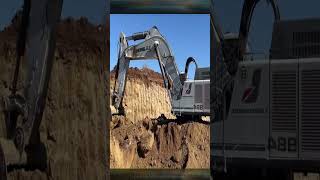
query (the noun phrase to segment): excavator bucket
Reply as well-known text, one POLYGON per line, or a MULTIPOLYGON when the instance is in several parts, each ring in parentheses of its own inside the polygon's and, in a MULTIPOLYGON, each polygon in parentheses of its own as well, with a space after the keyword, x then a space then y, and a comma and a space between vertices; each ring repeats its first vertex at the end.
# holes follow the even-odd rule
POLYGON ((7 168, 18 164, 25 164, 27 163, 27 159, 25 151, 20 153, 17 149, 13 141, 5 138, 0 138, 0 179, 3 180, 7 180, 7 168))

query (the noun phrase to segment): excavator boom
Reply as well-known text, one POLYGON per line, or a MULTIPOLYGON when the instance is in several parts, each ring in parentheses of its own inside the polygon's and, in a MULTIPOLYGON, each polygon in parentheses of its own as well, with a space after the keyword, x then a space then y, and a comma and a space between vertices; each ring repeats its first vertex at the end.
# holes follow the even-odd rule
POLYGON ((7 137, 0 139, 0 167, 1 179, 6 179, 6 170, 8 166, 16 166, 28 165, 40 169, 46 166, 44 151, 32 152, 26 152, 24 148, 39 148, 43 147, 39 135, 39 129, 45 104, 49 81, 54 58, 55 46, 55 32, 57 23, 60 18, 63 0, 24 0, 23 15, 17 43, 17 58, 16 67, 11 88, 11 95, 4 98, 4 110, 5 116, 7 137), (23 95, 17 92, 17 83, 19 72, 21 58, 27 61, 27 77, 25 82, 23 95))
POLYGON ((129 66, 130 60, 144 60, 157 59, 159 64, 164 83, 164 87, 168 90, 168 96, 169 96, 173 114, 177 116, 177 118, 183 117, 187 119, 191 118, 198 119, 202 116, 206 116, 210 115, 210 85, 210 79, 204 78, 203 74, 210 74, 207 72, 209 68, 198 69, 197 63, 194 58, 190 57, 186 61, 184 73, 179 73, 173 54, 166 40, 159 32, 157 27, 154 26, 148 31, 136 33, 131 36, 127 37, 122 32, 120 35, 120 43, 118 58, 118 62, 115 71, 115 82, 112 99, 113 106, 117 109, 118 113, 113 115, 126 115, 122 104, 126 83, 127 73, 129 66), (202 71, 197 80, 188 80, 187 76, 190 63, 195 63, 196 70, 202 71), (136 45, 128 46, 128 40, 144 40, 136 45))
MULTIPOLYGON (((212 91, 213 94, 212 99, 212 105, 216 112, 219 112, 223 106, 222 104, 224 100, 225 93, 228 91, 232 91, 232 84, 233 78, 236 74, 238 67, 239 61, 243 60, 246 53, 249 33, 253 13, 256 6, 261 0, 245 0, 243 5, 240 23, 239 33, 236 38, 232 37, 231 38, 224 35, 216 17, 214 6, 214 2, 213 0, 210 12, 211 18, 211 24, 213 32, 213 45, 214 70, 213 72, 214 76, 211 80, 214 88, 212 91)), ((274 14, 274 21, 280 21, 280 12, 277 4, 277 0, 267 0, 267 2, 271 4, 274 14)))
POLYGON ((126 37, 123 32, 120 35, 120 44, 118 58, 118 62, 116 66, 116 75, 115 84, 112 97, 112 103, 114 107, 118 110, 119 114, 124 114, 124 109, 122 103, 123 98, 126 84, 127 73, 129 66, 131 60, 144 60, 157 59, 161 70, 164 82, 164 86, 169 90, 169 97, 173 99, 179 99, 181 95, 182 85, 183 85, 180 79, 180 75, 173 55, 171 50, 168 45, 167 41, 165 39, 160 33, 155 25, 148 31, 136 33, 131 36, 126 37), (128 40, 144 40, 136 45, 128 46, 128 40))

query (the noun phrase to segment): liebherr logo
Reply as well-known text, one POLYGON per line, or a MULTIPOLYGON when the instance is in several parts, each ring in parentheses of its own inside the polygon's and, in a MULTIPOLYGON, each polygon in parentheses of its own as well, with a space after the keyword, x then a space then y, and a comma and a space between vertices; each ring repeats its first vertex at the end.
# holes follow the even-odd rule
POLYGON ((136 49, 135 48, 135 53, 138 53, 143 51, 147 51, 151 50, 151 46, 147 46, 143 47, 140 48, 136 49))
POLYGON ((246 88, 243 94, 242 98, 242 102, 245 103, 252 103, 256 102, 259 95, 259 89, 261 77, 261 69, 257 69, 253 72, 252 81, 250 87, 246 88))

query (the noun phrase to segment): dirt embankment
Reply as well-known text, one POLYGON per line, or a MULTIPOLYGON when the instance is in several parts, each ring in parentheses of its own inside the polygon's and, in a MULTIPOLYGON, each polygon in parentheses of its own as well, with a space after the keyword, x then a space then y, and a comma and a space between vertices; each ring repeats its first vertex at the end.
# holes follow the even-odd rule
MULTIPOLYGON (((140 69, 136 67, 130 67, 128 70, 127 74, 128 78, 128 81, 135 81, 139 80, 143 82, 144 85, 150 86, 154 84, 163 87, 163 82, 162 75, 159 73, 152 70, 147 67, 144 67, 140 69)), ((115 70, 113 69, 110 73, 110 77, 114 82, 115 74, 115 70)))
MULTIPOLYGON (((128 72, 127 81, 123 103, 126 113, 127 120, 135 123, 142 120, 146 117, 155 118, 163 114, 169 118, 175 117, 171 114, 171 106, 167 91, 163 87, 163 82, 162 78, 160 74, 151 70, 147 68, 140 69, 136 68, 129 68, 128 72)), ((115 73, 111 72, 110 76, 110 80, 111 94, 113 91, 115 81, 114 79, 115 73)), ((111 106, 111 110, 113 113, 116 112, 113 106, 111 106)))
MULTIPOLYGON (((57 35, 57 43, 55 55, 44 113, 40 129, 41 141, 45 144, 48 158, 48 167, 47 172, 18 170, 9 173, 9 179, 51 179, 55 180, 60 179, 105 179, 108 172, 108 151, 107 142, 109 133, 107 133, 107 121, 110 117, 108 112, 109 102, 109 95, 107 91, 109 77, 107 72, 108 62, 102 60, 105 58, 104 47, 105 30, 100 26, 90 24, 84 17, 79 20, 68 19, 62 21, 59 25, 57 35)), ((13 77, 15 58, 16 26, 14 22, 10 27, 5 28, 0 34, 0 96, 5 96, 9 95, 9 86, 13 77)), ((24 59, 21 70, 19 84, 23 86, 26 68, 24 59)), ((0 122, 4 121, 3 116, 1 114, 0 122)))
MULTIPOLYGON (((126 113, 126 117, 120 116, 113 116, 111 124, 110 148, 111 152, 110 157, 110 168, 198 168, 209 168, 210 151, 209 126, 208 124, 190 121, 186 119, 182 121, 164 120, 155 119, 164 113, 167 118, 175 118, 171 113, 171 108, 167 92, 162 85, 161 75, 146 68, 141 69, 133 68, 129 68, 128 79, 124 100, 126 113)), ((113 87, 114 75, 111 73, 111 92, 113 87)))

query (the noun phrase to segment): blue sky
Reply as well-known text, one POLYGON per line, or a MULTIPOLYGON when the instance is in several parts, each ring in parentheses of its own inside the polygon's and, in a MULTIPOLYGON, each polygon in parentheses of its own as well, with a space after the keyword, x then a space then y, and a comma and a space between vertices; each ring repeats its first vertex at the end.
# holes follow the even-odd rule
MULTIPOLYGON (((67 16, 77 17, 84 16, 88 18, 90 22, 97 24, 104 23, 105 16, 106 12, 107 4, 107 0, 94 0, 94 2, 86 0, 79 0, 75 1, 71 0, 63 0, 62 18, 63 17, 69 17, 67 16)), ((6 1, 1 3, 0 8, 0 30, 1 30, 10 23, 12 18, 17 10, 22 6, 23 2, 23 0, 8 0, 6 1)))
POLYGON ((2 1, 0 8, 0 30, 1 30, 10 23, 11 20, 16 11, 20 8, 23 2, 22 0, 9 0, 11 1, 6 1, 4 4, 2 1))
MULTIPOLYGON (((249 41, 251 49, 255 52, 259 52, 268 53, 271 43, 272 33, 273 17, 273 13, 271 5, 267 5, 266 0, 261 0, 257 5, 252 18, 250 33, 249 37, 249 41)), ((223 32, 238 32, 239 30, 242 7, 244 0, 214 0, 214 7, 217 17, 215 17, 218 21, 221 27, 223 32)), ((299 0, 277 0, 279 6, 281 17, 283 19, 298 19, 305 18, 316 17, 320 18, 320 13, 319 9, 320 5, 320 0, 309 0, 305 1, 299 0)))
MULTIPOLYGON (((157 26, 160 32, 165 38, 167 40, 175 58, 179 71, 184 71, 185 63, 188 57, 193 56, 196 60, 199 67, 210 67, 210 19, 209 15, 203 14, 132 14, 128 15, 124 14, 112 14, 110 17, 110 70, 116 65, 118 52, 117 46, 120 33, 121 31, 128 36, 134 33, 149 30, 152 26, 157 26)), ((130 67, 142 67, 145 65, 156 71, 161 72, 157 60, 150 60, 146 61, 130 61, 130 67)), ((192 78, 194 74, 194 68, 193 64, 190 68, 189 78, 192 78)))

